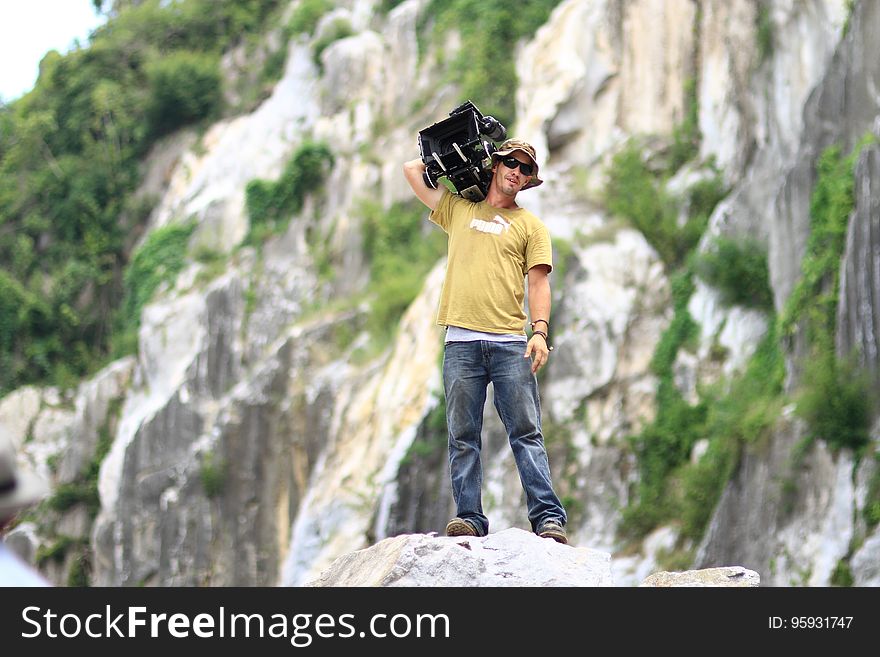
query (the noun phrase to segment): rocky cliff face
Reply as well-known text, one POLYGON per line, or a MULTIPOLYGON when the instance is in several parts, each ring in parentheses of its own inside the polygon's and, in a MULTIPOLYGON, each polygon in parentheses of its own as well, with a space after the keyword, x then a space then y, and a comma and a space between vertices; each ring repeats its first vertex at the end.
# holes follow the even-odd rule
MULTIPOLYGON (((138 357, 115 363, 65 399, 55 390, 23 389, 0 400, 0 424, 22 444, 23 456, 48 469, 58 487, 81 481, 88 462, 101 458, 98 505, 59 505, 15 530, 22 552, 71 536, 81 549, 41 565, 59 584, 85 558, 98 585, 304 585, 339 557, 400 533, 441 531, 452 510, 446 468, 439 371, 443 332, 433 322, 445 265, 437 262, 384 352, 370 356, 364 325, 370 310, 362 232, 366 199, 388 206, 410 196, 399 165, 417 155, 415 134, 461 102, 454 85, 441 82, 437 54, 418 52, 418 28, 428 2, 408 0, 380 18, 369 1, 344 2, 316 28, 317 39, 333 18, 346 18, 355 33, 326 47, 316 68, 308 37, 291 41, 285 74, 269 98, 251 114, 216 124, 200 140, 184 134, 152 156, 150 181, 163 181, 153 227, 196 217, 193 246, 228 255, 220 276, 196 260, 143 311, 138 357), (243 194, 251 178, 276 178, 290 154, 308 137, 330 143, 336 159, 324 195, 313 195, 286 231, 257 248, 241 244, 249 229, 243 194), (322 278, 315 244, 338 275, 322 278), (98 436, 108 435, 109 451, 104 459, 98 436)), ((616 530, 639 471, 625 439, 654 418, 656 382, 649 361, 672 316, 669 283, 660 258, 641 233, 618 224, 598 203, 608 161, 629 136, 648 134, 662 146, 697 103, 701 162, 713 158, 731 190, 712 215, 708 235, 750 235, 767 245, 776 309, 781 308, 797 281, 809 231, 809 204, 817 155, 832 142, 850 148, 867 130, 877 134, 880 13, 876 3, 857 2, 845 36, 846 0, 774 0, 766 5, 774 46, 763 54, 757 46, 758 12, 750 0, 564 0, 521 51, 515 134, 532 142, 544 156, 545 184, 520 199, 547 222, 558 246, 554 288, 553 333, 556 349, 540 380, 553 477, 571 510, 572 543, 612 553, 619 545, 616 530)), ((797 474, 799 497, 793 506, 781 503, 778 481, 803 430, 793 418, 783 417, 768 448, 744 455, 699 547, 697 566, 740 564, 761 573, 763 583, 827 585, 838 560, 849 555, 856 584, 877 585, 877 542, 860 519, 876 464, 817 446, 797 474), (866 537, 858 552, 848 555, 852 536, 866 537)), ((838 338, 841 355, 855 348, 876 381, 878 339, 877 148, 865 149, 857 169, 857 200, 842 269, 838 338)), ((688 307, 699 328, 698 345, 677 363, 677 382, 686 394, 707 379, 740 370, 769 325, 763 312, 721 305, 716 290, 699 282, 688 307), (717 344, 727 356, 718 367, 717 344)), ((523 495, 502 426, 487 402, 484 426, 485 507, 495 529, 527 528, 523 495)), ((636 554, 615 555, 611 563, 616 584, 639 584, 678 536, 672 525, 650 535, 636 554)), ((672 183, 684 189, 697 166, 672 183)))
MULTIPOLYGON (((849 553, 855 538, 865 536, 864 510, 868 488, 878 466, 874 458, 855 463, 849 453, 834 454, 818 446, 797 475, 798 500, 794 509, 785 504, 782 484, 791 474, 790 458, 805 429, 796 422, 787 422, 776 434, 770 453, 747 454, 737 476, 726 491, 697 559, 698 565, 722 564, 734 554, 740 555, 769 576, 765 583, 780 585, 805 584, 826 586, 838 561, 849 553)), ((827 71, 805 105, 804 130, 793 166, 782 182, 775 201, 777 220, 772 223, 771 242, 777 241, 776 257, 771 258, 771 272, 778 272, 774 287, 778 298, 784 299, 795 281, 782 273, 798 270, 809 232, 809 206, 818 155, 831 144, 840 144, 846 153, 867 133, 876 132, 880 102, 875 85, 880 75, 875 51, 877 30, 880 26, 880 8, 874 3, 861 3, 855 12, 849 33, 835 53, 827 71)), ((877 335, 877 198, 877 145, 864 148, 857 163, 855 177, 855 206, 849 225, 846 250, 841 265, 841 292, 838 311, 837 342, 838 356, 846 357, 853 353, 873 376, 873 391, 877 392, 877 335)), ((877 555, 872 542, 866 542, 855 553, 854 563, 864 563, 877 555)), ((876 574, 859 566, 853 574, 856 584, 877 585, 876 574)))

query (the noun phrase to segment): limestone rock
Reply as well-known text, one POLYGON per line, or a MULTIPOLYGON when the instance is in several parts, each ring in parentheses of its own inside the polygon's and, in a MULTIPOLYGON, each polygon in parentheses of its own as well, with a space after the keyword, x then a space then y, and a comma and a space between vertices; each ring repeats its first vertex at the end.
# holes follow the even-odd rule
POLYGON ((851 566, 855 586, 875 587, 880 586, 880 531, 868 538, 852 557, 851 566))
POLYGON ((877 185, 880 180, 880 148, 872 144, 863 151, 855 169, 855 208, 848 227, 846 249, 841 269, 840 294, 838 310, 838 326, 836 331, 837 353, 844 356, 854 352, 859 360, 859 365, 870 373, 875 390, 880 391, 880 307, 866 300, 880 298, 880 225, 877 220, 880 207, 877 185))
POLYGON ((24 442, 30 427, 38 417, 42 403, 41 391, 33 386, 26 386, 16 390, 0 400, 0 433, 9 437, 17 448, 24 442))
POLYGON ((338 559, 308 586, 326 587, 357 586, 414 587, 419 586, 446 587, 471 586, 481 587, 613 586, 609 554, 588 548, 563 545, 517 528, 511 528, 483 537, 442 537, 424 534, 408 534, 386 539, 371 547, 348 554, 338 559))
POLYGON ((757 587, 760 583, 760 577, 757 572, 745 568, 741 566, 730 566, 678 572, 658 572, 651 575, 642 582, 641 587, 757 587))
MULTIPOLYGON (((846 557, 854 531, 853 454, 846 449, 835 455, 821 441, 807 454, 798 472, 792 473, 791 458, 806 429, 791 422, 779 422, 771 446, 761 453, 745 454, 736 473, 724 491, 698 551, 695 565, 705 567, 734 562, 752 564, 761 574, 764 584, 772 586, 828 586, 839 561, 846 557), (796 497, 788 501, 782 483, 794 475, 796 497)), ((810 204, 816 180, 816 162, 828 146, 837 145, 847 154, 867 130, 874 130, 879 101, 872 82, 880 73, 876 52, 880 22, 880 4, 860 3, 854 9, 848 34, 835 51, 804 108, 802 129, 793 166, 784 179, 775 198, 774 220, 770 222, 768 266, 777 309, 782 308, 801 276, 803 258, 810 231, 810 204)), ((875 341, 861 337, 873 325, 875 312, 862 294, 871 283, 871 274, 858 278, 855 271, 870 272, 872 236, 860 216, 871 213, 870 189, 876 186, 876 168, 870 149, 864 153, 857 174, 856 211, 850 227, 853 233, 844 259, 840 303, 840 350, 858 345, 867 351, 875 341), (856 244, 868 240, 858 249, 856 244)), ((799 384, 799 364, 808 356, 803 335, 798 333, 792 343, 786 387, 793 389, 799 384)))

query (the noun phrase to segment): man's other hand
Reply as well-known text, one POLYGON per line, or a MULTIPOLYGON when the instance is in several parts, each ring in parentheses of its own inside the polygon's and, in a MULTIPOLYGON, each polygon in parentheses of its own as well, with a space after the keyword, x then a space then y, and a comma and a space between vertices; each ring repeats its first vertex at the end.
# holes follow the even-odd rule
POLYGON ((534 333, 528 342, 524 357, 527 358, 532 357, 531 372, 535 374, 547 363, 549 356, 549 348, 542 335, 534 333))

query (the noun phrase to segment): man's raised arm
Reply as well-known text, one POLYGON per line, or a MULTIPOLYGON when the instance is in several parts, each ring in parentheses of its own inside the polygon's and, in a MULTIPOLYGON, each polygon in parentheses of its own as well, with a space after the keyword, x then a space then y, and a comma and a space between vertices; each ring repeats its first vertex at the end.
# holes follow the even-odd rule
POLYGON ((403 168, 406 179, 416 195, 426 206, 432 210, 436 209, 444 192, 444 187, 439 186, 435 189, 427 186, 424 181, 423 174, 426 169, 425 165, 419 157, 415 159, 404 163, 403 168))

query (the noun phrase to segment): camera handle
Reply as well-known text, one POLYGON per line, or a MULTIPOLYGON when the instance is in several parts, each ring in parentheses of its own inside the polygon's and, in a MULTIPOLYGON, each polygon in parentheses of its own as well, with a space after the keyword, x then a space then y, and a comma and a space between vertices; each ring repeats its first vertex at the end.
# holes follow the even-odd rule
POLYGON ((426 170, 422 175, 423 181, 427 187, 433 189, 437 189, 437 182, 435 178, 426 170))
POLYGON ((447 168, 442 161, 440 157, 437 153, 432 151, 432 155, 437 163, 438 163, 440 167, 444 172, 447 171, 447 168))

